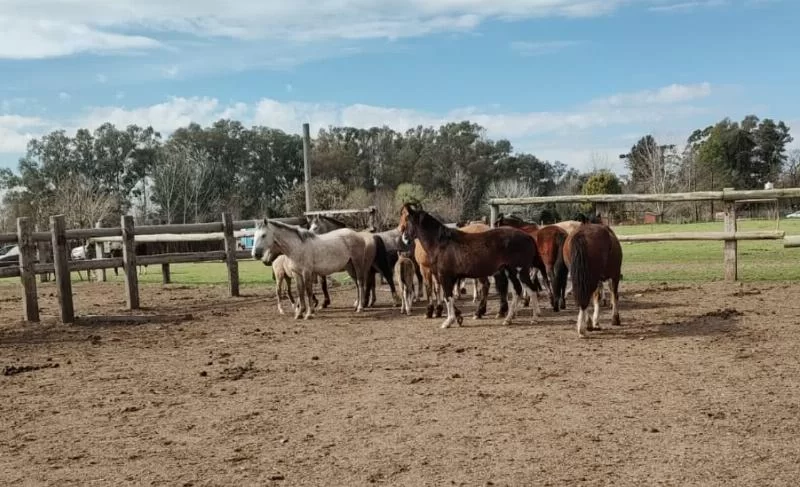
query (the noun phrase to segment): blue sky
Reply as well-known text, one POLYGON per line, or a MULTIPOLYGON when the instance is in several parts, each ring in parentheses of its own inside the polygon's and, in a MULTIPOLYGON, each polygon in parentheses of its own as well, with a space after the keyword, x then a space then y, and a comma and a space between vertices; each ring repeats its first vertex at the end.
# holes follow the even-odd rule
POLYGON ((491 138, 509 138, 516 149, 585 169, 595 166, 624 172, 617 156, 647 132, 666 142, 682 143, 692 130, 729 116, 738 120, 748 113, 783 120, 800 131, 800 102, 797 97, 800 2, 785 0, 310 0, 235 0, 224 5, 210 0, 140 0, 134 3, 110 0, 4 0, 0 18, 0 166, 15 167, 28 139, 56 129, 96 128, 101 123, 152 125, 164 135, 192 121, 206 125, 223 116, 297 132, 308 121, 314 131, 333 123, 366 127, 385 124, 397 129, 467 118, 482 124, 491 138))

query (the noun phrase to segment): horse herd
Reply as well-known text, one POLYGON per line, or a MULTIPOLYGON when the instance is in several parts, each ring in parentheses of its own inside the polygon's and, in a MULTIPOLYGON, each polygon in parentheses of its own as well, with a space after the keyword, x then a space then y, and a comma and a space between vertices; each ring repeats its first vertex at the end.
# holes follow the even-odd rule
POLYGON ((446 317, 440 327, 447 328, 464 320, 454 300, 462 293, 462 280, 473 279, 473 301, 479 302, 473 317, 478 319, 486 314, 486 305, 492 277, 501 300, 497 318, 505 316, 504 325, 512 324, 521 300, 531 304, 533 324, 539 316, 538 290, 546 289, 554 312, 565 308, 568 283, 578 308, 577 330, 580 337, 587 337, 587 331, 599 330, 600 297, 604 293, 603 284, 607 283, 611 295, 612 325, 619 326, 618 289, 621 276, 622 250, 615 233, 597 218, 567 221, 541 226, 513 217, 499 216, 494 228, 479 220, 462 226, 444 223, 415 203, 406 203, 401 208, 398 226, 385 232, 357 231, 330 217, 314 216, 305 224, 265 219, 255 226, 252 257, 271 267, 278 286, 278 309, 282 314, 281 289, 285 281, 290 301, 295 305, 295 318, 310 318, 319 303, 313 291, 314 283, 319 280, 324 296, 323 309, 330 304, 326 276, 345 270, 356 285, 357 295, 353 305, 357 313, 375 303, 376 273, 380 273, 389 284, 394 304, 400 306, 401 313, 411 314, 411 302, 422 298, 423 287, 427 301, 426 317, 441 316, 446 308, 446 317), (290 291, 294 280, 298 294, 297 303, 290 291), (513 287, 512 304, 508 303, 509 281, 513 287), (594 308, 590 319, 588 308, 591 303, 594 308))

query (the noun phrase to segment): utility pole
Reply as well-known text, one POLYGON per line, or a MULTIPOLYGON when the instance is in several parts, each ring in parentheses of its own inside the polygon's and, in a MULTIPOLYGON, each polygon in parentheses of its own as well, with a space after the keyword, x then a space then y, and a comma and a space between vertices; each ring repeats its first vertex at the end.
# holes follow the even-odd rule
POLYGON ((308 123, 303 123, 303 147, 304 169, 304 178, 305 202, 306 212, 312 211, 311 204, 310 172, 310 129, 308 123))

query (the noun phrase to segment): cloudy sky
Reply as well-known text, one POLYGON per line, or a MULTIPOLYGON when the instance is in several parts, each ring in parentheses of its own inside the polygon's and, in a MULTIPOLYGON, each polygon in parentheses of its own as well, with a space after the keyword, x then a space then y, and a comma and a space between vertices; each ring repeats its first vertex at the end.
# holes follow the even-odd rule
POLYGON ((623 172, 617 156, 647 132, 665 141, 680 142, 693 130, 728 116, 738 119, 749 113, 784 120, 800 132, 800 102, 795 91, 800 82, 798 66, 800 2, 783 0, 234 0, 224 3, 208 0, 0 0, 0 166, 14 167, 29 139, 55 129, 95 128, 102 123, 151 125, 165 135, 191 121, 206 125, 223 116, 299 133, 302 122, 310 122, 313 132, 330 124, 366 127, 386 124, 400 131, 415 125, 467 119, 483 124, 491 138, 509 138, 516 149, 585 169, 595 165, 623 172))

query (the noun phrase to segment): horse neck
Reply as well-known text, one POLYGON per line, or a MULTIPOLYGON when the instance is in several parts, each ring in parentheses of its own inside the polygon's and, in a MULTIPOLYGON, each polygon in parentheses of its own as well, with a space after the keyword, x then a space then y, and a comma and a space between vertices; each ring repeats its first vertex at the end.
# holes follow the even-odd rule
POLYGON ((418 225, 417 237, 424 246, 430 248, 435 248, 438 244, 441 233, 449 231, 450 229, 430 215, 426 217, 422 217, 427 221, 425 225, 422 224, 418 225))
POLYGON ((297 254, 304 244, 297 233, 291 229, 287 229, 282 227, 274 226, 273 229, 273 241, 278 244, 282 253, 290 257, 297 254))

